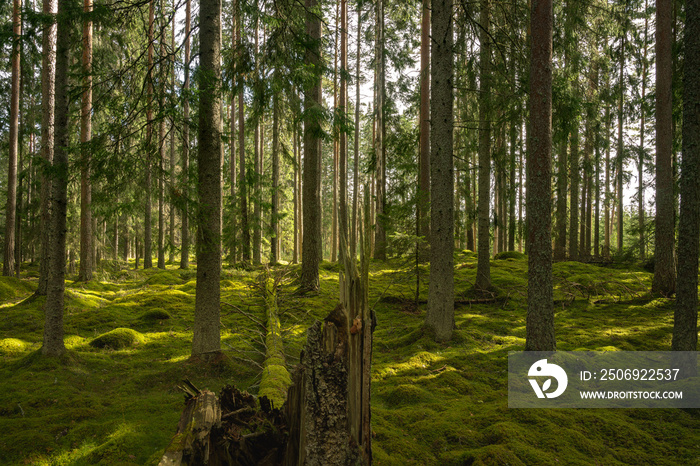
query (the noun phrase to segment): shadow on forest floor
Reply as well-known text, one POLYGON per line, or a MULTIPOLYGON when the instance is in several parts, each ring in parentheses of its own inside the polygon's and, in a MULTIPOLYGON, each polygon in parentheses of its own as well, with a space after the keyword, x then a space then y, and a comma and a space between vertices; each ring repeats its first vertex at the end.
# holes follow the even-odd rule
MULTIPOLYGON (((222 278, 222 343, 227 358, 205 367, 189 362, 194 307, 195 271, 174 268, 133 271, 108 262, 95 281, 87 284, 68 282, 65 318, 67 355, 59 361, 39 357, 43 326, 42 299, 21 302, 36 286, 32 279, 0 279, 0 432, 0 464, 57 464, 73 465, 156 464, 174 432, 183 406, 183 397, 176 387, 186 377, 199 387, 216 391, 229 382, 255 393, 260 376, 261 336, 253 320, 263 316, 263 301, 251 287, 257 272, 225 269, 222 278), (99 349, 90 344, 101 335, 108 343, 99 349)), ((565 410, 507 409, 507 354, 524 348, 526 296, 526 258, 513 257, 492 261, 492 276, 498 299, 492 304, 457 304, 455 311, 456 332, 450 344, 436 344, 422 334, 425 304, 415 305, 415 273, 410 261, 395 260, 371 264, 370 305, 377 311, 373 367, 372 412, 374 458, 377 464, 670 464, 697 464, 700 452, 700 410, 589 409, 565 410)), ((554 265, 557 343, 560 350, 669 350, 673 315, 672 300, 648 298, 651 275, 640 269, 614 269, 565 261, 554 265)), ((320 293, 303 297, 294 292, 297 267, 288 266, 289 279, 283 283, 279 303, 288 367, 295 365, 309 325, 334 307, 338 296, 338 275, 334 265, 323 263, 320 293)), ((456 254, 455 290, 457 297, 469 297, 476 272, 474 254, 456 254)), ((427 298, 427 274, 421 273, 420 300, 427 298)), ((26 277, 36 277, 36 269, 29 267, 26 277)))

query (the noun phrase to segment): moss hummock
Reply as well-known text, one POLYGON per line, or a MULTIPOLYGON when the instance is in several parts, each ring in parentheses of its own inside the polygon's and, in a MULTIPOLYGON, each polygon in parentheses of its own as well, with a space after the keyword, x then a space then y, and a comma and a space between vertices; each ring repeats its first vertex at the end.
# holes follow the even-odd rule
POLYGON ((121 349, 132 346, 135 346, 145 341, 143 335, 133 329, 123 328, 118 328, 101 335, 94 339, 88 344, 93 347, 98 348, 121 349))

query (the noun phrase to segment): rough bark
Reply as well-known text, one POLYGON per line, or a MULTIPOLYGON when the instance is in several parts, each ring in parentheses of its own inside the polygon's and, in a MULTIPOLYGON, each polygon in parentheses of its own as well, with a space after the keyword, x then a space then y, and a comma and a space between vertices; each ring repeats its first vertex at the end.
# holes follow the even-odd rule
MULTIPOLYGON (((241 231, 241 247, 242 261, 249 264, 251 260, 251 242, 248 215, 247 185, 245 155, 245 125, 244 102, 244 91, 242 83, 239 82, 238 95, 238 120, 239 128, 238 133, 239 155, 239 192, 241 231)), ((236 2, 237 14, 238 19, 236 33, 236 40, 238 48, 242 49, 242 26, 243 20, 241 7, 238 1, 236 2)), ((238 50, 242 57, 243 50, 238 50)))
MULTIPOLYGON (((261 117, 254 113, 254 169, 255 175, 252 190, 253 213, 252 217, 253 227, 252 250, 253 257, 252 258, 254 264, 261 264, 261 259, 262 228, 261 225, 262 220, 261 213, 261 187, 260 180, 262 176, 261 151, 262 147, 261 130, 261 117)), ((255 23, 254 42, 254 48, 255 64, 254 75, 255 87, 259 88, 258 82, 260 74, 260 66, 261 58, 259 54, 259 15, 256 15, 255 23)), ((258 8, 258 0, 254 3, 258 8)))
MULTIPOLYGON (((619 87, 618 114, 618 133, 616 163, 617 201, 617 248, 618 254, 622 253, 624 241, 624 220, 623 197, 624 143, 623 137, 624 115, 624 71, 625 63, 626 25, 626 17, 622 17, 623 24, 620 51, 619 87)), ((627 15, 625 10, 622 15, 627 15)))
MULTIPOLYGON (((169 188, 170 195, 169 220, 169 263, 175 263, 175 232, 176 212, 174 202, 173 203, 176 186, 175 134, 175 127, 174 118, 170 118, 170 158, 169 169, 170 173, 169 188)), ((170 64, 171 68, 170 85, 171 96, 175 96, 175 58, 173 54, 170 64)), ((173 0, 173 23, 171 26, 171 51, 175 51, 175 0, 173 0)))
POLYGON ((571 180, 570 187, 570 203, 569 236, 569 260, 579 260, 579 243, 578 239, 579 227, 579 180, 580 176, 579 157, 579 124, 575 120, 571 131, 570 144, 570 171, 569 176, 571 180))
POLYGON ((347 77, 349 73, 347 56, 348 46, 348 16, 347 0, 340 0, 340 80, 339 113, 342 119, 341 130, 339 136, 339 170, 338 174, 339 188, 339 208, 338 229, 340 246, 339 251, 339 257, 340 261, 345 261, 344 255, 349 253, 347 247, 349 241, 348 230, 348 207, 347 160, 348 156, 347 131, 347 77))
POLYGON ((306 34, 311 42, 305 51, 304 63, 313 70, 313 79, 308 82, 304 91, 304 130, 303 219, 302 272, 301 276, 300 289, 307 291, 314 291, 319 289, 319 273, 318 268, 322 257, 321 242, 320 168, 319 170, 321 126, 321 108, 322 104, 321 87, 321 19, 318 12, 319 6, 318 0, 305 0, 306 10, 306 34))
POLYGON ((555 239, 554 256, 555 260, 561 261, 566 259, 567 213, 568 174, 567 168, 568 164, 567 157, 567 149, 569 137, 568 132, 564 137, 559 149, 558 163, 557 168, 558 172, 557 179, 556 225, 557 234, 555 239))
POLYGON ((683 87, 683 103, 682 154, 680 184, 681 195, 679 225, 678 272, 676 302, 672 343, 672 349, 676 351, 696 351, 698 335, 698 240, 700 234, 700 83, 697 78, 700 73, 700 0, 686 0, 686 21, 684 35, 684 49, 685 53, 683 87))
POLYGON ((58 6, 57 51, 55 85, 54 158, 51 173, 52 177, 51 184, 52 191, 51 196, 47 270, 48 274, 46 302, 44 306, 45 318, 42 353, 51 356, 58 356, 65 353, 63 324, 66 259, 66 229, 69 135, 69 96, 68 79, 69 51, 71 47, 71 36, 72 20, 67 11, 69 7, 69 0, 59 0, 58 6))
MULTIPOLYGON (((273 94, 273 130, 272 153, 272 175, 271 220, 270 225, 272 231, 270 241, 270 263, 274 265, 278 263, 280 258, 280 253, 279 249, 280 243, 280 231, 278 219, 279 217, 279 180, 280 176, 279 165, 279 154, 280 148, 279 131, 280 105, 278 91, 273 94)), ((275 81, 279 80, 279 76, 275 76, 275 81)), ((275 74, 278 74, 276 70, 275 74)))
POLYGON ((655 262, 652 292, 666 296, 672 295, 675 291, 676 280, 675 271, 674 244, 674 189, 672 161, 672 146, 673 142, 672 123, 672 36, 672 0, 658 0, 657 3, 656 18, 656 208, 655 245, 655 262))
POLYGON ((430 242, 430 206, 429 202, 430 198, 430 70, 430 0, 422 0, 421 44, 420 105, 419 127, 420 131, 418 205, 418 235, 425 238, 425 246, 418 256, 424 260, 428 258, 428 250, 430 242))
POLYGON ((39 264, 39 275, 37 295, 46 295, 48 274, 48 251, 50 212, 49 208, 51 191, 50 182, 51 178, 47 173, 47 169, 53 163, 54 143, 55 68, 56 64, 56 27, 55 16, 57 9, 57 0, 43 0, 42 13, 53 20, 45 22, 42 32, 42 109, 41 136, 41 157, 42 157, 40 202, 41 206, 41 254, 39 264))
POLYGON ((83 0, 83 11, 86 15, 83 20, 82 45, 82 68, 83 76, 81 102, 80 139, 81 143, 81 181, 80 224, 80 261, 78 281, 88 281, 92 279, 93 259, 92 254, 93 250, 92 213, 91 199, 92 191, 90 176, 91 154, 90 144, 92 133, 92 124, 91 120, 92 106, 92 23, 90 15, 92 8, 92 0, 83 0))
POLYGON ((531 21, 531 30, 532 36, 530 78, 530 138, 527 165, 527 186, 528 250, 528 304, 526 328, 526 351, 552 351, 556 349, 554 329, 554 318, 552 280, 551 213, 551 183, 552 53, 553 9, 551 0, 532 0, 531 21))
POLYGON ((489 213, 490 191, 491 137, 491 109, 490 48, 490 0, 480 0, 480 22, 481 26, 480 41, 480 91, 478 100, 479 110, 479 140, 478 205, 478 256, 475 289, 484 291, 492 289, 490 273, 490 218, 489 213))
POLYGON ((432 0, 431 27, 433 34, 431 60, 431 150, 430 164, 431 184, 430 196, 431 206, 431 233, 429 299, 426 317, 426 326, 434 335, 436 341, 450 341, 454 325, 454 268, 453 264, 454 238, 454 217, 453 127, 453 26, 452 22, 453 6, 452 0, 432 0))
POLYGON ((149 7, 148 43, 147 60, 147 73, 146 77, 147 85, 147 119, 145 157, 146 161, 145 174, 145 186, 144 190, 145 200, 144 231, 144 269, 148 269, 152 267, 152 226, 151 222, 152 214, 152 181, 153 141, 154 126, 153 109, 154 90, 153 86, 154 50, 154 42, 155 0, 150 0, 149 7))
POLYGON ((13 0, 12 22, 13 26, 11 61, 11 86, 9 136, 8 176, 7 193, 7 199, 5 219, 5 234, 3 272, 3 276, 12 276, 14 269, 15 232, 17 193, 17 173, 19 112, 20 90, 21 37, 22 29, 21 0, 13 0))
POLYGON ((359 156, 360 134, 360 90, 361 70, 360 66, 361 52, 362 11, 358 2, 357 21, 357 38, 356 43, 357 47, 356 54, 355 119, 354 148, 353 183, 353 203, 350 248, 350 255, 353 259, 356 257, 358 218, 359 190, 359 156))
POLYGON ((197 277, 192 349, 193 356, 220 351, 220 280, 221 258, 221 94, 220 84, 221 76, 221 0, 202 0, 200 4, 200 64, 198 85, 200 98, 198 144, 198 192, 197 227, 198 235, 196 245, 197 267, 197 277))
POLYGON ((189 151, 190 147, 189 134, 189 92, 190 86, 190 46, 191 18, 191 0, 186 0, 185 24, 184 65, 183 101, 182 170, 182 193, 183 197, 181 218, 181 251, 180 268, 185 269, 189 268, 189 252, 190 248, 189 227, 188 197, 189 177, 189 151))
MULTIPOLYGON (((164 37, 164 33, 162 30, 161 34, 159 59, 160 63, 159 72, 160 85, 159 94, 159 111, 160 115, 159 120, 158 143, 158 163, 159 167, 158 174, 158 220, 157 267, 160 269, 165 269, 165 214, 164 207, 165 172, 164 170, 166 146, 166 131, 164 114, 165 112, 165 84, 166 70, 165 72, 166 55, 164 37)), ((161 0, 160 8, 164 16, 163 1, 161 0)))
POLYGON ((374 258, 380 260, 386 260, 386 226, 387 220, 385 216, 386 192, 386 158, 385 135, 385 103, 386 99, 385 88, 385 64, 384 41, 384 0, 376 0, 376 17, 377 21, 375 26, 377 33, 375 47, 375 61, 377 70, 376 95, 377 106, 376 111, 376 122, 377 128, 375 142, 376 179, 376 214, 374 248, 374 258))

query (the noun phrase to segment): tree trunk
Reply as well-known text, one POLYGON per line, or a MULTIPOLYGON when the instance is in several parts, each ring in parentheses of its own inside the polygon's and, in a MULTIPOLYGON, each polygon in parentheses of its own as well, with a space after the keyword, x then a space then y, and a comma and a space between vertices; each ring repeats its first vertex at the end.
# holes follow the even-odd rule
POLYGON ((569 176, 571 180, 570 191, 570 210, 569 233, 569 260, 579 260, 579 243, 578 239, 579 227, 579 179, 580 175, 579 158, 579 123, 574 120, 570 138, 570 172, 569 176))
POLYGON ((490 94, 491 90, 490 67, 491 54, 490 35, 490 14, 489 7, 490 0, 480 0, 480 22, 481 26, 480 41, 480 80, 479 107, 479 135, 478 228, 478 256, 475 289, 484 291, 492 289, 490 273, 490 219, 489 212, 490 190, 491 138, 491 101, 490 94))
MULTIPOLYGON (((557 232, 555 240, 554 259, 560 261, 565 260, 567 256, 566 252, 567 220, 567 194, 568 192, 567 149, 569 137, 568 132, 564 137, 561 143, 558 157, 557 192, 556 226, 557 232)), ((562 122, 562 126, 566 126, 566 122, 562 122)))
POLYGON ((606 146, 605 163, 605 185, 604 208, 605 238, 603 249, 603 255, 606 259, 610 257, 611 236, 612 228, 610 208, 611 195, 610 190, 610 174, 611 170, 610 155, 610 130, 611 122, 610 107, 606 105, 605 119, 606 123, 605 136, 607 142, 606 146))
POLYGON ((553 302, 552 275, 551 221, 551 183, 552 53, 553 9, 551 0, 532 0, 531 21, 531 31, 532 35, 530 79, 530 137, 527 167, 527 195, 528 241, 528 307, 526 327, 526 351, 556 351, 553 302))
POLYGON ((81 126, 80 130, 81 152, 81 187, 80 240, 80 263, 78 281, 91 281, 93 268, 92 245, 93 235, 92 228, 91 195, 92 189, 90 177, 91 153, 90 143, 91 139, 92 87, 92 23, 90 16, 92 9, 92 0, 83 0, 83 11, 86 15, 83 21, 82 46, 82 65, 83 77, 81 103, 81 126))
MULTIPOLYGON (((671 34, 672 30, 672 5, 670 0, 661 0, 657 2, 656 21, 656 213, 655 242, 655 262, 652 292, 666 296, 671 296, 675 292, 674 227, 674 190, 672 160, 672 64, 671 34)), ((684 143, 686 135, 684 130, 684 143)))
MULTIPOLYGON (((238 82, 238 120, 239 128, 238 133, 239 155, 239 177, 240 181, 239 186, 239 192, 241 223, 241 230, 242 242, 241 247, 243 263, 251 263, 251 245, 250 230, 248 218, 247 179, 246 174, 245 151, 245 130, 244 95, 243 82, 238 82)), ((236 39, 239 50, 240 57, 243 53, 242 34, 243 15, 240 2, 236 1, 236 12, 238 19, 236 33, 236 39)))
POLYGON ((147 64, 147 120, 146 153, 145 186, 144 190, 145 198, 144 237, 144 269, 148 269, 152 267, 152 227, 151 223, 152 209, 152 165, 154 149, 153 140, 154 124, 153 119, 153 108, 154 90, 153 86, 154 50, 154 19, 155 21, 154 4, 155 0, 150 0, 149 5, 149 18, 148 41, 147 64))
MULTIPOLYGON (((272 232, 270 240, 271 251, 270 254, 270 261, 273 266, 280 261, 280 253, 279 249, 280 243, 280 232, 278 220, 279 214, 279 180, 280 176, 279 169, 279 153, 280 149, 279 132, 279 128, 280 124, 279 119, 280 107, 278 92, 274 92, 273 97, 273 124, 272 169, 271 224, 271 228, 272 232)), ((275 81, 279 81, 279 76, 275 76, 275 81)), ((276 69, 275 75, 278 74, 276 69)))
MULTIPOLYGON (((175 125, 174 118, 170 118, 170 160, 169 167, 170 173, 169 190, 170 196, 169 219, 169 263, 175 263, 175 229, 176 213, 174 199, 174 194, 176 187, 175 177, 176 173, 175 148, 175 125)), ((175 96, 175 56, 171 55, 171 80, 170 85, 171 96, 175 96)), ((173 22, 171 26, 171 51, 175 51, 175 15, 176 11, 175 0, 173 0, 173 22)))
MULTIPOLYGON (((164 194, 165 184, 164 171, 166 142, 165 125, 165 90, 166 75, 165 64, 167 59, 166 55, 164 37, 164 29, 161 33, 159 58, 160 64, 160 69, 159 122, 158 142, 159 154, 158 161, 159 165, 158 182, 158 250, 157 267, 160 269, 165 269, 165 215, 164 194)), ((161 0, 160 4, 161 14, 164 15, 163 1, 161 0)))
POLYGON ((183 132, 182 155, 182 192, 183 200, 182 204, 181 223, 181 253, 180 268, 185 269, 189 268, 189 216, 188 209, 189 187, 189 124, 190 72, 190 54, 191 8, 191 0, 186 0, 185 33, 185 42, 184 47, 185 51, 184 64, 183 103, 183 132))
POLYGON ((430 124, 430 27, 431 22, 430 13, 430 0, 422 0, 421 45, 420 104, 419 128, 420 132, 419 161, 418 212, 418 235, 424 237, 425 243, 419 255, 422 260, 429 258, 430 232, 430 124))
POLYGON ((453 29, 452 20, 453 6, 451 0, 436 0, 432 3, 431 26, 433 37, 431 59, 431 152, 430 163, 431 185, 430 195, 431 207, 431 232, 429 297, 426 326, 434 335, 436 341, 450 341, 454 327, 454 283, 453 279, 454 221, 453 214, 454 202, 453 143, 453 29))
MULTIPOLYGON (((255 121, 254 134, 254 166, 255 176, 253 186, 253 252, 253 264, 261 264, 261 252, 262 232, 261 223, 262 219, 261 214, 261 186, 262 168, 261 160, 262 156, 261 151, 262 145, 261 134, 261 117, 254 114, 255 121)), ((254 43, 255 68, 254 73, 255 87, 259 89, 258 81, 260 78, 260 64, 261 58, 259 52, 259 15, 257 13, 255 22, 254 43)), ((258 5, 258 1, 256 1, 256 9, 258 5)))
POLYGON ((15 228, 16 215, 17 181, 18 135, 19 114, 20 80, 21 43, 22 25, 21 0, 13 0, 13 26, 11 66, 12 66, 11 83, 10 119, 7 198, 5 224, 5 243, 3 269, 3 276, 11 276, 14 272, 15 228))
POLYGON ((681 178, 681 194, 678 257, 678 280, 672 344, 672 349, 676 351, 696 351, 698 335, 697 323, 698 319, 698 241, 700 235, 700 188, 697 183, 700 178, 700 85, 697 79, 700 69, 700 0, 687 0, 686 5, 686 22, 684 34, 684 48, 685 54, 683 88, 683 110, 681 178))
POLYGON ((42 12, 47 18, 42 31, 42 91, 41 154, 44 166, 41 170, 41 190, 40 194, 41 214, 41 255, 39 263, 39 279, 36 294, 41 296, 47 294, 49 234, 50 210, 51 176, 47 172, 46 167, 50 167, 53 163, 54 145, 54 119, 55 85, 56 47, 56 29, 55 16, 57 9, 57 0, 43 0, 42 12))
POLYGON ((624 236, 624 231, 623 184, 624 156, 623 126, 624 124, 624 71, 625 63, 626 23, 626 10, 622 19, 623 25, 620 50, 620 67, 619 90, 618 113, 618 142, 616 162, 617 167, 616 171, 617 179, 617 210, 618 214, 617 219, 617 246, 618 254, 622 253, 624 236))
POLYGON ((356 257, 358 218, 359 190, 359 155, 360 133, 360 92, 361 70, 360 66, 361 50, 362 12, 360 6, 362 5, 358 3, 357 18, 357 39, 356 62, 356 79, 355 114, 354 151, 353 182, 353 204, 351 234, 350 249, 350 254, 353 259, 356 257))
MULTIPOLYGON (((302 270, 300 288, 307 291, 316 291, 319 287, 319 273, 318 269, 322 254, 321 241, 320 172, 319 168, 321 127, 319 116, 322 107, 321 78, 320 72, 316 71, 312 81, 307 86, 304 91, 304 146, 303 221, 302 270)), ((321 66, 321 27, 320 6, 318 0, 305 0, 306 12, 306 34, 311 42, 309 47, 305 50, 304 64, 316 70, 321 66)))
POLYGON ((198 143, 198 201, 197 218, 198 236, 196 244, 197 266, 197 276, 195 310, 195 319, 193 327, 192 356, 198 356, 220 350, 220 285, 221 251, 221 87, 221 0, 200 0, 200 63, 198 88, 200 101, 198 143))
POLYGON ((66 225, 68 170, 69 118, 69 94, 68 79, 69 51, 71 47, 71 36, 72 21, 67 0, 60 0, 58 6, 57 51, 55 83, 55 120, 54 124, 55 136, 51 186, 52 190, 50 212, 48 259, 47 270, 48 274, 46 302, 44 306, 45 318, 42 353, 49 356, 59 356, 65 352, 63 326, 66 255, 66 225))
POLYGON ((385 72, 384 33, 384 0, 376 0, 376 16, 377 22, 375 26, 377 30, 376 51, 377 81, 376 85, 377 93, 377 108, 376 120, 377 128, 375 144, 376 168, 376 212, 375 233, 374 258, 380 260, 386 260, 386 233, 387 219, 385 215, 386 193, 386 158, 385 135, 385 72))

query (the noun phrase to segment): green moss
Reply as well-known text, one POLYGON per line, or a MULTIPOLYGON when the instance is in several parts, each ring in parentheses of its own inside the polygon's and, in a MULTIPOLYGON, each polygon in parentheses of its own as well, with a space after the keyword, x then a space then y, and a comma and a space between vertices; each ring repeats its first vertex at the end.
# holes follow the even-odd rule
POLYGON ((4 301, 13 300, 27 295, 36 289, 36 284, 31 282, 18 279, 14 277, 8 277, 2 276, 0 279, 0 301, 4 301))
POLYGON ((167 311, 163 309, 153 309, 148 311, 141 315, 141 319, 145 321, 149 321, 166 320, 171 318, 171 314, 167 311))
POLYGON ((494 258, 496 260, 501 260, 512 259, 521 260, 526 258, 527 256, 526 257, 523 253, 516 251, 505 251, 495 255, 494 258))
POLYGON ((124 348, 137 345, 144 342, 144 337, 138 332, 132 329, 122 328, 118 328, 101 335, 90 342, 90 346, 98 348, 123 349, 124 348))
POLYGON ((6 338, 0 340, 0 355, 7 356, 16 356, 23 353, 27 350, 29 345, 25 342, 21 340, 14 338, 6 338))

